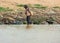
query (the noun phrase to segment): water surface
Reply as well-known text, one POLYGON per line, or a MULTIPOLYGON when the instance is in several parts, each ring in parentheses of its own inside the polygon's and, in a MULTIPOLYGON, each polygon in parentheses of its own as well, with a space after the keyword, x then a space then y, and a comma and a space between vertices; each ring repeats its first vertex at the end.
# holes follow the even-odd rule
POLYGON ((60 25, 28 25, 30 26, 24 25, 0 25, 0 43, 60 43, 60 25))

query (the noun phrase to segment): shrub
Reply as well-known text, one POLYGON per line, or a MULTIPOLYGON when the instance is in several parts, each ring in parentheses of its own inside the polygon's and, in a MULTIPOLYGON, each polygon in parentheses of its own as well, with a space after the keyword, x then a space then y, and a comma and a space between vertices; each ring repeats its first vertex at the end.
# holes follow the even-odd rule
POLYGON ((27 22, 25 21, 23 21, 23 24, 27 24, 27 22))
POLYGON ((42 17, 37 17, 39 18, 34 17, 36 18, 32 18, 31 20, 33 23, 34 24, 40 24, 44 21, 45 21, 46 18, 42 17))
POLYGON ((54 19, 51 17, 45 21, 49 23, 47 24, 53 24, 54 19))
POLYGON ((13 9, 11 9, 8 7, 7 6, 6 11, 13 11, 13 9))

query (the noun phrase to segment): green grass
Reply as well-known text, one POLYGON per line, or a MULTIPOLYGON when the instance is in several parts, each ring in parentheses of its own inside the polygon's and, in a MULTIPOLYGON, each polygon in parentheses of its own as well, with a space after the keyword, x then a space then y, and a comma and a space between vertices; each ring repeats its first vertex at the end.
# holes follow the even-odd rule
POLYGON ((15 5, 19 7, 24 7, 24 5, 29 5, 27 6, 32 7, 32 5, 30 4, 17 4, 19 5, 15 5))
POLYGON ((35 8, 39 8, 43 5, 38 4, 34 4, 33 7, 35 8))
MULTIPOLYGON (((34 7, 32 8, 42 9, 46 9, 47 7, 48 6, 43 6, 39 4, 27 4, 30 8, 34 7)), ((24 7, 24 4, 19 4, 16 6, 20 7, 24 7)))
POLYGON ((56 6, 52 8, 59 8, 60 10, 60 7, 59 6, 56 6))
POLYGON ((42 7, 35 6, 34 8, 42 9, 46 9, 47 7, 42 6, 42 7))
POLYGON ((0 7, 0 12, 5 11, 7 10, 3 7, 0 7))
POLYGON ((9 9, 9 7, 5 8, 4 7, 0 7, 0 12, 11 11, 13 11, 13 9, 9 9))
POLYGON ((39 7, 43 5, 38 4, 34 4, 34 6, 38 6, 39 7))
POLYGON ((21 7, 25 6, 23 5, 25 4, 19 4, 16 6, 21 7))
POLYGON ((34 4, 33 7, 35 8, 42 9, 46 9, 47 7, 48 6, 43 6, 39 4, 34 4))

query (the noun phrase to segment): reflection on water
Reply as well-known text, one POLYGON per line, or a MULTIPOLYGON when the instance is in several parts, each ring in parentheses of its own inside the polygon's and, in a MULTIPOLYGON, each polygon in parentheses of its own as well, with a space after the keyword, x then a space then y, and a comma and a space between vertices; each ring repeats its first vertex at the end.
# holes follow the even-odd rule
POLYGON ((31 29, 32 28, 32 24, 27 24, 26 29, 31 29))

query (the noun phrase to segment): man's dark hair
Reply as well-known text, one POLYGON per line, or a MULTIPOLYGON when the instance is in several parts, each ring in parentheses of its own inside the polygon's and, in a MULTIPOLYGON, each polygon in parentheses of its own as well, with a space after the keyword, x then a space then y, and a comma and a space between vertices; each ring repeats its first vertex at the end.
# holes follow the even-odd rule
POLYGON ((29 7, 26 5, 24 5, 24 8, 27 9, 29 7))

